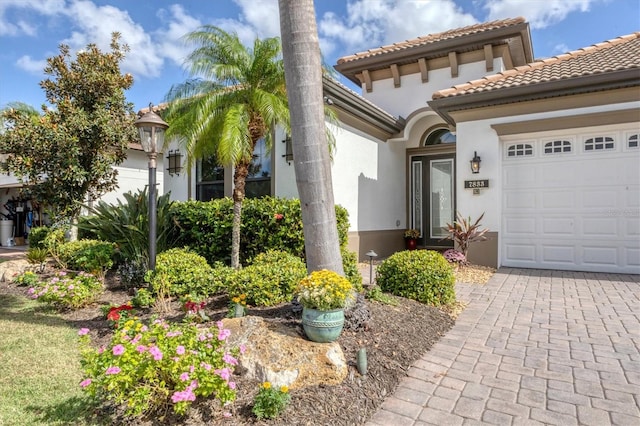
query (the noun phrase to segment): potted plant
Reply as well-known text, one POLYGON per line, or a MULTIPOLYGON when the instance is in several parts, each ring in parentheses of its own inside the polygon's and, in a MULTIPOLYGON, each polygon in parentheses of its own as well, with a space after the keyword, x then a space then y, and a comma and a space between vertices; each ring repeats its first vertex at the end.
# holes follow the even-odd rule
POLYGON ((420 231, 416 229, 408 229, 404 231, 404 236, 406 243, 406 248, 409 250, 415 250, 417 246, 417 240, 420 236, 420 231))
POLYGON ((297 297, 303 307, 302 320, 303 328, 308 338, 313 341, 323 343, 335 341, 340 335, 344 324, 344 308, 355 299, 353 287, 349 280, 335 272, 324 269, 318 271, 314 271, 299 282, 297 289, 297 297))

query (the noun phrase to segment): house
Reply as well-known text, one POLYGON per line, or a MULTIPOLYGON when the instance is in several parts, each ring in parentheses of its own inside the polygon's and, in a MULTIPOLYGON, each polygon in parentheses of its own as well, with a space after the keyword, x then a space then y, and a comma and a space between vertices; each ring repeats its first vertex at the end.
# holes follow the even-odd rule
MULTIPOLYGON (((325 101, 336 111, 340 123, 332 128, 337 139, 332 168, 335 201, 349 210, 351 226, 348 245, 363 259, 371 248, 384 257, 404 247, 402 236, 407 227, 421 230, 420 246, 439 250, 451 246, 442 227, 454 220, 456 211, 473 220, 484 213, 482 225, 490 230, 488 240, 472 245, 469 256, 472 262, 488 265, 605 272, 640 273, 640 69, 640 32, 548 59, 535 60, 528 22, 523 17, 473 25, 380 47, 340 58, 334 68, 362 89, 360 95, 329 78, 324 81, 325 101), (479 169, 472 171, 470 161, 478 159, 479 169)), ((256 150, 259 173, 251 177, 252 185, 271 195, 293 198, 297 195, 287 136, 278 131, 273 153, 264 153, 264 146, 256 150)), ((201 161, 194 169, 178 176, 165 175, 165 187, 177 199, 231 195, 232 172, 201 161)))
MULTIPOLYGON (((523 17, 473 25, 384 46, 340 58, 334 68, 360 88, 360 94, 329 78, 324 79, 325 102, 336 112, 338 124, 327 123, 337 139, 332 169, 334 200, 350 213, 349 247, 363 259, 371 248, 384 257, 404 248, 403 233, 408 227, 420 230, 420 247, 438 249, 453 247, 442 228, 455 219, 455 212, 474 219, 484 214, 482 225, 490 230, 488 240, 471 245, 469 257, 472 262, 485 265, 640 274, 640 32, 551 58, 535 60, 529 26, 523 17)), ((200 159, 192 169, 181 169, 180 147, 173 141, 158 165, 159 175, 164 168, 160 192, 171 191, 172 200, 208 199, 232 195, 232 169, 217 166, 211 159, 200 159)), ((290 138, 278 129, 270 153, 262 143, 257 145, 253 167, 246 186, 247 196, 297 197, 290 138)), ((147 169, 138 167, 145 154, 138 152, 140 159, 132 171, 122 169, 121 176, 128 176, 122 190, 142 184, 147 169)))

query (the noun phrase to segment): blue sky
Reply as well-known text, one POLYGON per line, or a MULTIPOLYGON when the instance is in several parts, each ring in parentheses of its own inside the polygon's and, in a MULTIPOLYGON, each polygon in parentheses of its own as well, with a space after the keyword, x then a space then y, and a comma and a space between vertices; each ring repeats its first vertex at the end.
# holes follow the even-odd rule
MULTIPOLYGON (((37 108, 47 101, 38 83, 46 77, 42 71, 48 58, 59 53, 59 43, 68 44, 74 52, 93 42, 104 50, 108 50, 111 32, 119 31, 131 49, 122 67, 122 72, 130 72, 134 77, 134 85, 127 93, 128 100, 133 102, 136 110, 147 106, 149 102, 160 103, 172 85, 182 82, 189 77, 182 65, 189 48, 182 43, 181 36, 203 25, 211 24, 237 33, 246 44, 250 45, 254 38, 279 35, 279 14, 276 0, 0 0, 0 107, 15 101, 25 102, 37 108)), ((333 66, 339 57, 407 39, 490 20, 523 16, 530 22, 535 58, 544 58, 577 49, 640 30, 640 2, 635 0, 342 0, 315 0, 322 52, 327 63, 333 66)))

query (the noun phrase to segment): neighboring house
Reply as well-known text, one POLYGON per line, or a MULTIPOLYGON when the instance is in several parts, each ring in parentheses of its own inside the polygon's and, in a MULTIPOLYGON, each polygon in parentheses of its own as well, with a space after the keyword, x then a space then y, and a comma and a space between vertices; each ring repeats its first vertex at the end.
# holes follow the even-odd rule
MULTIPOLYGON (((332 173, 335 202, 347 208, 350 218, 349 246, 363 259, 371 248, 384 257, 404 248, 403 233, 408 227, 421 230, 420 247, 441 249, 453 246, 442 227, 455 220, 455 211, 474 219, 485 213, 482 225, 489 229, 489 240, 471 245, 470 261, 487 265, 640 274, 640 32, 536 62, 528 24, 522 17, 478 24, 373 49, 338 59, 335 69, 362 89, 360 95, 331 79, 324 78, 325 102, 337 112, 338 125, 328 124, 336 137, 332 173), (481 159, 479 173, 472 173, 469 162, 476 156, 481 159)), ((218 167, 212 159, 202 159, 190 170, 167 170, 169 162, 174 165, 178 144, 172 143, 158 164, 159 173, 164 167, 164 188, 174 200, 208 199, 232 195, 232 169, 218 167)), ((297 194, 289 140, 281 130, 276 131, 272 152, 265 152, 263 143, 257 146, 251 177, 247 180, 247 196, 269 195, 295 198, 297 194)), ((133 170, 119 171, 127 179, 122 191, 144 186, 147 174, 145 153, 135 152, 139 158, 133 170)))

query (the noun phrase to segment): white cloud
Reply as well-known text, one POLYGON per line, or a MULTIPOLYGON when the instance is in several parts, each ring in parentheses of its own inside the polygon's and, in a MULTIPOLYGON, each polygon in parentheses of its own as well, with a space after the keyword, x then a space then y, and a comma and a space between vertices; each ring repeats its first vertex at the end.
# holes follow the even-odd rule
MULTIPOLYGON (((478 21, 470 14, 466 13, 451 0, 429 1, 394 0, 358 0, 347 3, 347 16, 343 18, 333 13, 325 13, 319 20, 319 30, 321 37, 333 41, 333 46, 340 44, 347 50, 346 54, 354 53, 361 50, 402 41, 420 36, 439 32, 476 23, 478 21)), ((325 46, 331 47, 332 44, 324 42, 325 46)))
POLYGON ((158 76, 163 63, 162 55, 159 54, 158 47, 151 39, 150 35, 146 33, 143 27, 133 21, 127 12, 112 6, 96 6, 93 2, 86 0, 74 0, 69 4, 65 13, 81 31, 73 31, 71 38, 62 41, 75 50, 83 48, 89 43, 93 43, 103 50, 109 50, 112 32, 117 31, 121 33, 121 43, 129 44, 130 50, 122 64, 123 71, 139 76, 158 76))
MULTIPOLYGON (((280 36, 278 0, 233 0, 240 7, 242 19, 248 23, 256 32, 258 36, 262 38, 269 37, 280 36)), ((250 43, 253 44, 253 39, 250 43)))
POLYGON ((6 35, 11 36, 18 36, 22 35, 35 36, 37 32, 37 27, 25 19, 34 12, 41 15, 52 16, 60 13, 64 6, 65 0, 2 0, 0 3, 0 36, 6 35), (10 9, 17 15, 7 17, 7 11, 10 9), (16 19, 16 16, 21 17, 16 19))
POLYGON ((182 37, 186 34, 195 30, 203 24, 199 20, 187 14, 181 5, 171 5, 168 11, 163 9, 158 12, 158 15, 162 21, 166 23, 166 28, 161 29, 154 33, 154 38, 160 47, 158 53, 171 60, 177 64, 182 65, 188 52, 185 47, 182 37))
POLYGON ((567 52, 571 50, 570 49, 568 45, 564 43, 560 43, 562 44, 555 45, 552 50, 553 53, 556 54, 562 54, 567 52))
POLYGON ((19 68, 24 70, 32 74, 41 75, 43 74, 43 71, 47 64, 46 60, 36 60, 32 59, 29 55, 24 55, 18 59, 16 63, 19 68))
POLYGON ((488 0, 484 7, 489 13, 488 20, 511 18, 519 16, 525 17, 530 24, 532 29, 542 29, 562 21, 571 13, 576 11, 583 12, 589 11, 590 5, 603 0, 556 0, 534 1, 510 0, 488 0))

